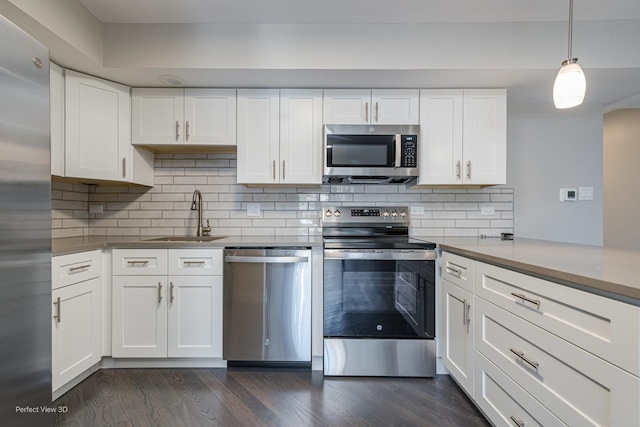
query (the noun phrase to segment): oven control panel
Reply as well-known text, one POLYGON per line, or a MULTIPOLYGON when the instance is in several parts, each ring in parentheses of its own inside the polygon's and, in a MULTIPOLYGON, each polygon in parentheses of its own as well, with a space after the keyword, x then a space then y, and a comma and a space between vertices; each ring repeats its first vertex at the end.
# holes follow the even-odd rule
POLYGON ((400 223, 409 221, 408 206, 390 206, 388 207, 324 207, 322 221, 324 224, 331 223, 335 224, 346 223, 356 223, 360 222, 373 223, 377 223, 396 222, 400 223))

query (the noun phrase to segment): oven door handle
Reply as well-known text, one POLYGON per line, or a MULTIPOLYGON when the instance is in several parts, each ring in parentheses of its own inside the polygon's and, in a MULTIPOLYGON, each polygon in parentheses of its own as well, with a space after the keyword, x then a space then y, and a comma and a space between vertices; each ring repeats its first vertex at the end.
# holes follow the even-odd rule
POLYGON ((437 256, 435 251, 414 251, 398 252, 382 251, 378 252, 332 249, 324 249, 324 259, 362 260, 435 260, 437 256))

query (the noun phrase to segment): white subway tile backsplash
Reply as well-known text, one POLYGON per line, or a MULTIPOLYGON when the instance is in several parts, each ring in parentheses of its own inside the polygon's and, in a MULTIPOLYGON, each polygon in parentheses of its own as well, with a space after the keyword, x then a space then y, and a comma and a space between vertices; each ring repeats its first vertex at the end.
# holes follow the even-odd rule
POLYGON ((408 205, 423 208, 425 214, 412 216, 410 235, 423 237, 468 236, 499 236, 501 232, 513 232, 513 189, 500 187, 480 189, 447 188, 429 189, 406 188, 401 185, 325 185, 314 187, 247 187, 236 183, 236 155, 229 153, 192 154, 188 153, 164 154, 155 154, 155 187, 101 186, 52 182, 52 236, 57 237, 92 235, 125 236, 184 235, 195 234, 197 212, 190 210, 193 191, 199 189, 203 196, 204 220, 209 219, 213 229, 211 234, 219 236, 318 236, 322 234, 321 221, 323 207, 369 205, 381 206, 408 205), (259 203, 261 212, 259 217, 248 217, 246 211, 249 203, 259 203), (88 214, 88 204, 104 204, 104 214, 88 214), (494 215, 482 216, 479 209, 484 206, 494 206, 494 215))

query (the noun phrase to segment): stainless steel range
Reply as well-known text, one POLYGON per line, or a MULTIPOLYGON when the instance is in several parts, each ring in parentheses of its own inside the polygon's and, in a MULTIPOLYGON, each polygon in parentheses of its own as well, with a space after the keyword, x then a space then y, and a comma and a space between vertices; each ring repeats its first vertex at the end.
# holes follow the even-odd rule
POLYGON ((435 244, 408 237, 409 213, 406 206, 389 207, 336 207, 324 208, 322 221, 324 242, 324 374, 331 376, 389 376, 430 377, 435 375, 435 244))

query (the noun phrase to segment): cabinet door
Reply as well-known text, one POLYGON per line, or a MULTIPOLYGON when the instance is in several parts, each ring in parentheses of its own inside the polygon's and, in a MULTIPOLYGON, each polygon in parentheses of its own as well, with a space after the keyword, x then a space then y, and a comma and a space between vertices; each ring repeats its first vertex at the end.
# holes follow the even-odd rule
POLYGON ((168 357, 222 357, 222 340, 223 322, 222 312, 223 290, 221 276, 169 276, 168 313, 168 357))
POLYGON ((52 341, 52 391, 56 390, 101 360, 101 289, 99 277, 52 291, 53 303, 52 341))
POLYGON ((282 89, 280 95, 280 182, 291 184, 322 184, 322 139, 323 135, 322 122, 322 90, 294 90, 286 90, 282 89))
POLYGON ((417 184, 437 185, 462 184, 462 149, 463 93, 461 89, 456 90, 448 89, 444 90, 420 90, 420 111, 421 139, 419 149, 419 163, 420 175, 417 184))
POLYGON ((184 142, 188 144, 215 145, 236 145, 236 89, 184 89, 184 142))
POLYGON ((167 357, 167 281, 166 276, 113 276, 112 325, 112 354, 113 358, 126 357, 167 357))
POLYGON ((378 124, 407 125, 415 125, 419 124, 419 90, 414 90, 378 89, 380 90, 372 90, 371 97, 371 123, 378 124))
POLYGON ((185 131, 183 127, 184 117, 184 90, 167 88, 136 88, 132 90, 131 107, 131 138, 132 144, 182 144, 185 131))
POLYGON ((371 91, 368 89, 334 90, 324 90, 323 113, 323 120, 325 124, 366 124, 370 123, 371 111, 371 91))
POLYGON ((65 136, 64 129, 65 123, 64 114, 65 104, 64 97, 65 93, 64 78, 64 70, 60 67, 53 63, 50 63, 50 109, 51 131, 51 174, 57 176, 65 176, 65 136))
POLYGON ((471 396, 473 395, 473 327, 470 314, 473 294, 446 280, 441 280, 440 349, 444 366, 466 392, 471 396))
POLYGON ((129 87, 67 70, 65 84, 65 130, 66 134, 65 163, 66 176, 80 178, 129 181, 130 153, 130 104, 129 87))
POLYGON ((279 89, 253 89, 251 90, 238 90, 237 108, 238 112, 237 147, 237 182, 243 184, 254 184, 263 183, 270 184, 279 182, 279 89))
POLYGON ((465 89, 464 94, 463 149, 463 179, 466 184, 478 185, 493 184, 506 184, 506 89, 465 89))

